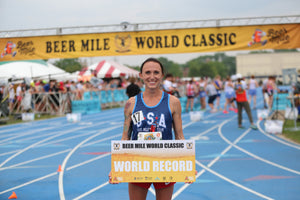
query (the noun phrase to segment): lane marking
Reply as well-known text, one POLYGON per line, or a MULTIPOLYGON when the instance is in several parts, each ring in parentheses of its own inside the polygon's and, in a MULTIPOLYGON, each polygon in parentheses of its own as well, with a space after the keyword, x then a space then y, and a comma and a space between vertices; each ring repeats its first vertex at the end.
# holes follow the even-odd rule
POLYGON ((63 185, 63 180, 64 170, 69 159, 76 150, 82 145, 88 141, 100 135, 105 133, 106 132, 117 128, 122 126, 123 125, 118 125, 116 126, 115 126, 101 130, 100 132, 94 135, 87 138, 74 147, 71 152, 67 155, 63 161, 62 165, 61 166, 62 172, 59 173, 58 185, 59 191, 59 195, 61 200, 65 200, 65 197, 63 185))
POLYGON ((268 164, 284 170, 300 175, 300 172, 289 168, 278 164, 268 160, 260 157, 242 148, 237 145, 232 143, 220 132, 219 133, 220 137, 227 143, 231 145, 232 144, 232 146, 248 155, 256 159, 268 164))
POLYGON ((296 149, 300 150, 300 146, 296 144, 292 144, 280 139, 278 139, 278 138, 267 133, 262 129, 260 125, 260 121, 257 121, 257 126, 261 133, 262 133, 266 136, 278 142, 291 147, 296 149))
POLYGON ((208 167, 207 167, 199 162, 199 161, 196 160, 196 163, 203 168, 209 172, 230 183, 251 193, 255 194, 255 195, 268 200, 273 200, 273 198, 267 196, 255 191, 240 184, 230 179, 229 179, 222 175, 212 170, 208 167))

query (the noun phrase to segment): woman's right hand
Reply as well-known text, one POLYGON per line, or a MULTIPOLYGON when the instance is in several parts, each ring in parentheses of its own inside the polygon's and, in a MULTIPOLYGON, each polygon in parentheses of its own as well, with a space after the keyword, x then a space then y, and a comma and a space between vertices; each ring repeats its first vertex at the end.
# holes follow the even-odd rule
POLYGON ((118 182, 112 182, 112 180, 111 171, 110 171, 108 176, 109 178, 109 183, 112 184, 118 184, 118 182))

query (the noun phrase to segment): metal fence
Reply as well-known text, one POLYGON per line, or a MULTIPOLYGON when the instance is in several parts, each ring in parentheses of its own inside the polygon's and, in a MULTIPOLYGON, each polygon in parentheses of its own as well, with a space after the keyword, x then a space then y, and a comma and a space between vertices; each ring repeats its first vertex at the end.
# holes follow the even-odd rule
POLYGON ((102 109, 110 108, 118 106, 124 106, 128 98, 126 94, 125 89, 116 89, 114 90, 85 91, 80 94, 76 92, 66 92, 68 93, 53 92, 33 93, 25 92, 22 96, 22 98, 15 98, 13 102, 8 102, 8 99, 6 105, 8 106, 10 114, 18 114, 26 112, 31 112, 39 114, 49 114, 62 115, 72 112, 72 102, 74 101, 97 100, 98 100, 101 108, 102 109))

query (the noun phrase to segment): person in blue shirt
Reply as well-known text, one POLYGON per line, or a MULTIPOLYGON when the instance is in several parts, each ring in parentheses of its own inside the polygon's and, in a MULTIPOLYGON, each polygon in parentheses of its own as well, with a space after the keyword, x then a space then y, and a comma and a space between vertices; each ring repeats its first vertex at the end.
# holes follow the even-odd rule
MULTIPOLYGON (((177 140, 184 140, 183 130, 182 130, 181 107, 180 102, 178 98, 161 90, 161 85, 164 75, 164 70, 162 64, 156 59, 150 58, 145 60, 140 69, 140 77, 143 81, 145 85, 145 91, 140 93, 136 96, 129 99, 126 104, 124 110, 124 115, 125 117, 122 138, 122 140, 137 140, 137 134, 140 132, 144 132, 148 130, 148 132, 157 131, 161 132, 163 140, 173 140, 172 127, 174 131, 174 138, 177 140), (133 120, 134 122, 132 128, 130 125, 133 120)), ((147 193, 149 188, 152 183, 128 183, 129 195, 130 199, 137 199, 141 200, 146 199, 147 193)), ((175 182, 171 183, 153 183, 156 193, 156 199, 170 200, 172 197, 175 182)), ((110 181, 111 183, 111 178, 109 174, 110 181)))

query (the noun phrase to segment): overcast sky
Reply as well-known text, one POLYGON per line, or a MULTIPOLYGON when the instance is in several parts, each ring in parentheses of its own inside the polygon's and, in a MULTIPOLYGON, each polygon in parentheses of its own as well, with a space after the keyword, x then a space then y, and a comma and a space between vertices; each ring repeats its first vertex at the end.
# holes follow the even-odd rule
MULTIPOLYGON (((0 31, 30 29, 82 26, 95 25, 108 25, 119 24, 124 21, 132 23, 160 22, 169 21, 202 20, 207 19, 238 18, 245 17, 279 16, 294 15, 300 15, 300 0, 105 0, 39 0, 0 0, 0 31)), ((110 57, 107 59, 114 59, 124 64, 139 65, 148 55, 143 56, 128 56, 110 57)), ((182 63, 201 54, 177 54, 175 55, 162 55, 175 62, 182 63)), ((95 62, 99 58, 89 58, 87 62, 95 62)))

